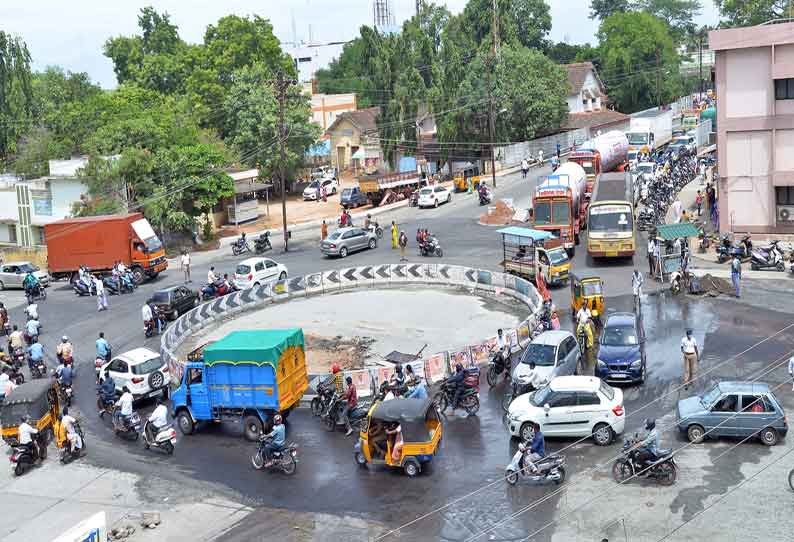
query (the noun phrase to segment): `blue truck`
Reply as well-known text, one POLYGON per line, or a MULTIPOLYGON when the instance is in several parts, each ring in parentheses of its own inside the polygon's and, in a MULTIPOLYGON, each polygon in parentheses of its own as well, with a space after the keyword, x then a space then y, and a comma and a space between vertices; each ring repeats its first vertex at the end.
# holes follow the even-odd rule
POLYGON ((186 362, 180 385, 172 394, 172 412, 182 433, 186 435, 192 434, 200 422, 240 421, 243 425, 244 437, 254 442, 270 424, 273 415, 280 413, 286 417, 297 404, 308 386, 303 333, 300 328, 280 330, 258 330, 236 331, 205 347, 199 359, 186 362))

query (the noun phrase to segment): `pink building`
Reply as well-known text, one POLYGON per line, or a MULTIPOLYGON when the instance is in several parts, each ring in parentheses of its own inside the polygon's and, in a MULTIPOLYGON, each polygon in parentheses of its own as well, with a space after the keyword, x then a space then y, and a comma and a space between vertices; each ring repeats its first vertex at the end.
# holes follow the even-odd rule
POLYGON ((717 132, 720 229, 764 233, 794 233, 794 22, 710 31, 709 46, 716 53, 715 66, 717 106, 717 132))

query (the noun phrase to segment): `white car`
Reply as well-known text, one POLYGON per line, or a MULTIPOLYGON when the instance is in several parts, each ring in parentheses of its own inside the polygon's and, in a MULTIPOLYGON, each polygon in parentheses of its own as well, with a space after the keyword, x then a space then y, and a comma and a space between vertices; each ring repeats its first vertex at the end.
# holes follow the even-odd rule
POLYGON ((516 382, 530 382, 530 370, 529 362, 535 362, 534 372, 540 377, 540 381, 547 383, 557 376, 575 375, 581 356, 580 348, 573 334, 564 330, 550 330, 537 335, 526 348, 522 354, 520 361, 513 370, 512 379, 516 382))
POLYGON ((637 167, 634 174, 641 175, 645 175, 649 179, 655 179, 657 175, 659 170, 657 164, 654 162, 642 162, 637 165, 637 167))
POLYGON ((512 401, 509 407, 505 423, 511 435, 528 442, 532 440, 535 424, 539 425, 545 437, 583 437, 592 436, 595 443, 602 446, 610 444, 618 434, 622 434, 625 428, 625 414, 622 390, 613 388, 594 376, 563 376, 555 378, 546 386, 528 394, 521 395, 512 401))
POLYGON ((99 375, 100 381, 104 381, 108 374, 112 376, 117 394, 121 394, 124 387, 128 388, 136 400, 138 399, 166 394, 170 380, 170 375, 168 365, 164 363, 159 354, 146 348, 141 347, 113 357, 110 361, 101 367, 99 375))
POLYGON ((286 279, 288 275, 287 267, 268 258, 258 257, 253 257, 242 261, 237 266, 235 272, 233 281, 235 286, 239 289, 244 289, 254 287, 259 287, 260 285, 286 279))
POLYGON ((318 187, 324 186, 326 191, 327 196, 335 195, 339 189, 339 185, 337 180, 332 178, 322 178, 324 179, 312 181, 303 191, 303 197, 304 201, 312 201, 317 200, 318 187))
POLYGON ((439 185, 435 185, 422 188, 419 192, 418 205, 420 208, 425 207, 437 207, 441 204, 450 202, 452 198, 450 190, 443 186, 439 185))

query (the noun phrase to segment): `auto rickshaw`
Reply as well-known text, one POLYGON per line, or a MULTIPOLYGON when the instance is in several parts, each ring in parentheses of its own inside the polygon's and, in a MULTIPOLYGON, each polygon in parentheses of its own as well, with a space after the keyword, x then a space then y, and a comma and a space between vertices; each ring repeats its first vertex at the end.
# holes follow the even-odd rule
MULTIPOLYGON (((32 425, 47 437, 47 443, 52 438, 60 411, 59 396, 56 383, 48 378, 34 380, 21 384, 5 397, 0 407, 0 424, 2 428, 2 439, 11 446, 18 444, 18 427, 23 416, 30 416, 32 425)), ((57 442, 58 447, 63 447, 63 442, 57 442)))
POLYGON ((463 192, 468 191, 469 183, 469 179, 471 182, 472 190, 477 190, 480 180, 480 176, 479 167, 470 165, 457 171, 454 175, 453 182, 454 190, 457 192, 463 192))
POLYGON ((442 427, 437 410, 430 399, 398 398, 383 402, 377 401, 370 407, 367 420, 360 434, 354 449, 354 459, 359 466, 365 467, 369 464, 403 468, 406 474, 412 478, 421 472, 422 464, 432 461, 442 437, 442 427), (403 444, 398 459, 393 457, 394 438, 385 432, 397 426, 400 426, 403 444))
POLYGON ((503 247, 503 259, 501 263, 505 273, 512 274, 535 280, 537 272, 540 271, 546 283, 552 285, 563 285, 568 281, 571 267, 571 261, 560 240, 554 237, 547 231, 511 226, 496 231, 502 235, 503 247))
POLYGON ((603 281, 599 277, 595 276, 584 277, 580 278, 573 274, 570 274, 572 319, 576 321, 576 314, 583 305, 589 308, 593 319, 600 322, 600 318, 604 311, 603 281))

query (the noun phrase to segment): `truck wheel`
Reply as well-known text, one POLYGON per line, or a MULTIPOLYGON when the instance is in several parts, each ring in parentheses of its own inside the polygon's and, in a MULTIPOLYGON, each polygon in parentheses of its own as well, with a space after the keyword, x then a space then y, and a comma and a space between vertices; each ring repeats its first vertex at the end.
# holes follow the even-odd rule
POLYGON ((186 411, 181 411, 177 417, 177 422, 181 431, 185 435, 189 435, 193 433, 195 428, 194 423, 190 415, 186 411))
POLYGON ((243 421, 244 427, 244 435, 247 440, 254 442, 258 441, 259 436, 263 429, 261 420, 256 416, 250 415, 245 417, 243 421))
POLYGON ((143 281, 144 277, 144 273, 143 269, 139 266, 135 266, 131 269, 133 276, 134 282, 137 284, 141 284, 143 281))

